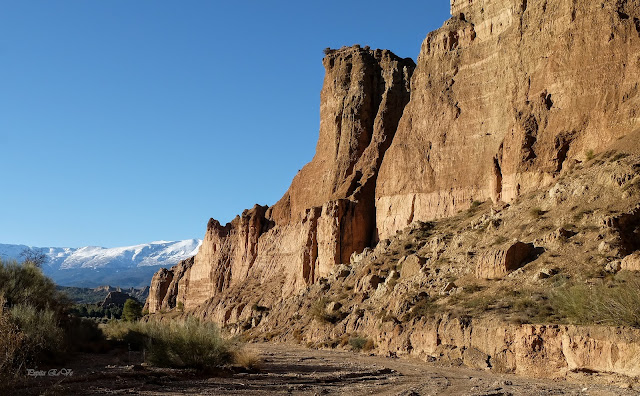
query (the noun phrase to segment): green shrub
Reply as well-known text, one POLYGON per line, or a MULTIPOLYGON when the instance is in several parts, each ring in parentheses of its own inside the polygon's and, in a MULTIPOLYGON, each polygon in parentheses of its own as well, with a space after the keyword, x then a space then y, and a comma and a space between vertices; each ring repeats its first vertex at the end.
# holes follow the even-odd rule
MULTIPOLYGON (((23 354, 21 353, 22 347, 26 340, 26 336, 19 329, 10 319, 8 314, 0 311, 0 341, 0 383, 4 383, 11 380, 14 376, 18 374, 25 362, 21 361, 23 354)), ((2 385, 0 385, 0 390, 2 389, 2 385)))
POLYGON ((534 218, 538 218, 545 214, 546 212, 540 208, 537 207, 535 208, 530 209, 529 214, 534 218))
POLYGON ((134 322, 142 317, 142 306, 135 300, 130 298, 125 301, 122 313, 123 318, 127 321, 134 322))
POLYGON ((357 336, 349 338, 348 342, 351 347, 353 351, 359 351, 363 349, 368 340, 364 337, 357 336))
POLYGON ((193 368, 200 370, 205 370, 234 362, 234 354, 239 348, 238 344, 225 339, 221 335, 219 329, 214 323, 201 321, 196 318, 191 317, 182 321, 160 322, 133 322, 113 321, 104 326, 104 331, 109 339, 129 344, 134 348, 142 344, 146 350, 147 363, 160 367, 193 368))
POLYGON ((593 149, 589 149, 585 151, 585 157, 587 161, 590 161, 595 158, 594 150, 593 149))
POLYGON ((121 320, 112 320, 101 326, 102 331, 107 339, 113 343, 120 344, 137 351, 142 350, 147 346, 148 338, 144 331, 145 323, 139 322, 128 322, 121 320))
POLYGON ((347 314, 339 310, 336 312, 327 312, 326 308, 331 301, 326 298, 321 298, 312 305, 310 311, 312 317, 323 323, 327 323, 334 324, 340 321, 345 318, 347 314))
POLYGON ((353 351, 369 351, 373 349, 375 345, 372 340, 365 337, 357 336, 349 338, 348 342, 351 347, 353 351))
POLYGON ((428 297, 417 301, 401 318, 401 322, 406 322, 410 321, 415 318, 431 318, 435 316, 439 309, 438 305, 435 303, 436 299, 428 297))
POLYGON ((32 263, 19 264, 15 261, 7 262, 0 262, 0 377, 7 380, 24 371, 28 366, 32 367, 44 361, 50 362, 59 359, 65 348, 63 340, 63 329, 60 323, 66 316, 65 311, 69 305, 65 298, 57 292, 54 283, 42 274, 42 270, 32 263))
POLYGON ((149 337, 148 348, 148 358, 150 363, 157 366, 174 367, 185 367, 201 369, 223 365, 232 362, 231 344, 221 337, 218 327, 210 322, 202 322, 192 317, 184 321, 175 321, 168 323, 145 323, 141 332, 149 337))
POLYGON ((24 334, 26 341, 21 348, 21 352, 28 363, 35 363, 41 354, 53 354, 61 352, 61 348, 63 337, 63 332, 58 323, 58 318, 56 314, 53 310, 49 309, 40 310, 32 306, 20 304, 21 305, 15 305, 8 310, 10 320, 19 328, 20 332, 24 334))
POLYGON ((10 307, 14 305, 28 305, 40 309, 50 308, 57 312, 67 309, 70 305, 63 294, 57 291, 55 285, 52 280, 43 275, 41 269, 31 263, 20 264, 14 261, 8 262, 4 262, 0 261, 0 295, 4 296, 6 305, 10 307))

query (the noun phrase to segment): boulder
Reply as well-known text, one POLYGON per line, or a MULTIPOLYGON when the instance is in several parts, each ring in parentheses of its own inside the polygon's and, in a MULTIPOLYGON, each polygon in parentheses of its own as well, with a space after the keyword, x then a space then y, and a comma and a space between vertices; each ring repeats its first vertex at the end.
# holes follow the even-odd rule
POLYGON ((523 266, 535 253, 535 248, 533 244, 520 242, 518 241, 505 247, 487 252, 479 256, 476 266, 476 277, 482 279, 498 279, 503 277, 523 266))
POLYGON ((400 271, 401 277, 406 278, 411 277, 419 274, 422 268, 426 262, 426 259, 415 254, 411 254, 400 259, 398 263, 399 268, 401 265, 400 271))
POLYGON ((640 254, 639 252, 635 252, 631 254, 624 257, 620 263, 620 269, 630 271, 640 271, 640 254))

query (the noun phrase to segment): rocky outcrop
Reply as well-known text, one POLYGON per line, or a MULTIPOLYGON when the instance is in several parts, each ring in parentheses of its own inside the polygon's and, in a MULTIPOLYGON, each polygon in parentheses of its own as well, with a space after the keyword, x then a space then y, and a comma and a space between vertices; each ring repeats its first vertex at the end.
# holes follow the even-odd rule
POLYGON ((630 271, 640 271, 640 253, 638 252, 634 252, 634 253, 627 256, 622 259, 621 262, 620 269, 630 271))
POLYGON ((202 246, 189 268, 182 264, 172 268, 173 279, 164 279, 167 275, 157 274, 152 283, 152 295, 149 300, 149 311, 153 312, 161 307, 171 308, 175 301, 182 301, 186 310, 194 310, 223 290, 243 282, 263 283, 267 281, 282 282, 281 293, 285 296, 303 288, 329 272, 332 266, 348 261, 352 253, 361 251, 377 238, 375 219, 375 188, 378 170, 385 152, 391 143, 404 108, 409 100, 409 83, 415 64, 411 59, 402 59, 387 50, 372 50, 355 46, 329 51, 323 61, 326 72, 321 98, 321 119, 319 139, 315 156, 296 176, 282 199, 271 208, 257 205, 224 226, 211 218, 202 246))
POLYGON ((167 293, 168 288, 173 279, 173 271, 162 268, 156 272, 152 278, 150 287, 150 291, 144 306, 143 311, 146 311, 150 313, 154 313, 160 310, 162 306, 162 302, 167 293))
POLYGON ((509 201, 552 180, 577 161, 581 161, 639 127, 640 98, 637 85, 640 70, 637 55, 640 44, 640 9, 636 2, 594 3, 489 0, 451 1, 453 17, 424 40, 416 67, 411 59, 401 59, 386 50, 372 50, 357 46, 328 51, 323 61, 326 72, 321 97, 319 138, 314 158, 295 177, 282 199, 271 208, 255 207, 225 226, 210 221, 204 244, 177 290, 185 305, 193 309, 224 288, 253 277, 277 274, 284 277, 284 295, 313 282, 335 264, 348 262, 349 256, 418 220, 428 220, 454 214, 469 207, 473 201, 509 201))
POLYGON ((523 266, 527 260, 532 258, 535 253, 535 247, 531 244, 516 242, 507 247, 488 252, 482 255, 479 259, 476 268, 476 277, 483 279, 498 279, 503 277, 523 266))
POLYGON ((126 293, 121 292, 117 291, 112 291, 108 293, 108 294, 100 305, 105 308, 114 306, 119 307, 123 307, 126 301, 132 297, 126 293))
POLYGON ((473 200, 509 201, 550 181, 575 161, 582 161, 591 153, 597 153, 618 139, 640 127, 640 97, 638 93, 640 34, 640 7, 636 1, 610 2, 473 0, 452 0, 451 7, 453 17, 424 40, 412 80, 411 100, 406 108, 391 146, 385 155, 377 181, 376 198, 377 224, 381 239, 415 221, 449 216, 469 207, 473 200))
POLYGON ((390 340, 379 339, 379 344, 384 349, 399 354, 404 354, 408 352, 402 345, 411 345, 413 354, 425 357, 433 357, 454 362, 465 362, 468 366, 502 372, 511 372, 534 377, 563 378, 570 372, 592 372, 613 373, 631 376, 640 376, 640 354, 640 331, 593 326, 525 325, 516 325, 483 320, 477 320, 466 322, 456 318, 444 317, 438 320, 400 333, 398 339, 390 340))
POLYGON ((320 130, 315 157, 294 178, 288 191, 272 210, 273 219, 278 224, 298 221, 310 207, 319 207, 332 200, 347 199, 359 202, 363 212, 362 221, 370 223, 371 214, 375 213, 374 204, 374 192, 377 173, 385 152, 393 140, 398 123, 409 100, 410 81, 415 65, 412 59, 401 59, 388 50, 371 50, 354 47, 328 51, 323 61, 326 72, 321 93, 320 120, 320 130))

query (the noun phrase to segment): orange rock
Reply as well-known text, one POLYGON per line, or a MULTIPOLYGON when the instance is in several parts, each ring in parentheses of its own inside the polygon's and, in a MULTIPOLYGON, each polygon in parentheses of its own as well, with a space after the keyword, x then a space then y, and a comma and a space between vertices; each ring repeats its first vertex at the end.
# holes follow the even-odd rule
POLYGON ((451 7, 454 17, 424 39, 412 82, 411 101, 406 107, 392 144, 384 158, 377 181, 376 194, 377 225, 380 239, 386 238, 416 220, 426 221, 451 215, 468 208, 472 202, 489 200, 509 202, 518 196, 550 182, 569 164, 584 160, 587 152, 597 153, 639 127, 640 97, 638 93, 640 38, 634 21, 640 17, 640 8, 633 2, 548 2, 541 0, 518 2, 502 0, 452 0, 451 7))
POLYGON ((504 248, 489 252, 480 256, 476 268, 476 277, 483 279, 496 279, 501 278, 521 267, 526 261, 529 258, 534 254, 535 250, 533 244, 528 244, 520 242, 516 242, 504 248))

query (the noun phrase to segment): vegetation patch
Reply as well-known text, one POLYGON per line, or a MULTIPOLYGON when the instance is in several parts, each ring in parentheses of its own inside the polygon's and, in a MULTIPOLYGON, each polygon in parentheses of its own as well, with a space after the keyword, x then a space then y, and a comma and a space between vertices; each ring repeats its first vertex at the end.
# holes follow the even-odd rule
MULTIPOLYGON (((332 304, 330 300, 326 298, 322 298, 311 306, 310 311, 312 317, 322 323, 334 324, 344 319, 347 315, 347 313, 343 312, 339 309, 331 310, 330 308, 332 304)), ((334 304, 340 304, 338 303, 332 303, 334 304)))
POLYGON ((640 328, 640 288, 640 279, 631 279, 620 283, 613 282, 596 285, 575 285, 566 287, 556 292, 553 299, 553 303, 556 310, 571 323, 578 324, 599 324, 640 328))
POLYGON ((204 371, 236 362, 237 357, 241 356, 243 361, 248 361, 246 354, 241 354, 239 344, 234 341, 223 338, 218 327, 214 323, 202 321, 192 316, 184 320, 175 320, 167 322, 130 322, 114 321, 105 326, 105 333, 110 339, 127 343, 133 346, 145 348, 148 363, 158 367, 191 368, 204 371))
POLYGON ((369 339, 365 337, 357 336, 349 338, 348 342, 351 347, 353 351, 368 351, 372 350, 375 346, 373 340, 369 339))

